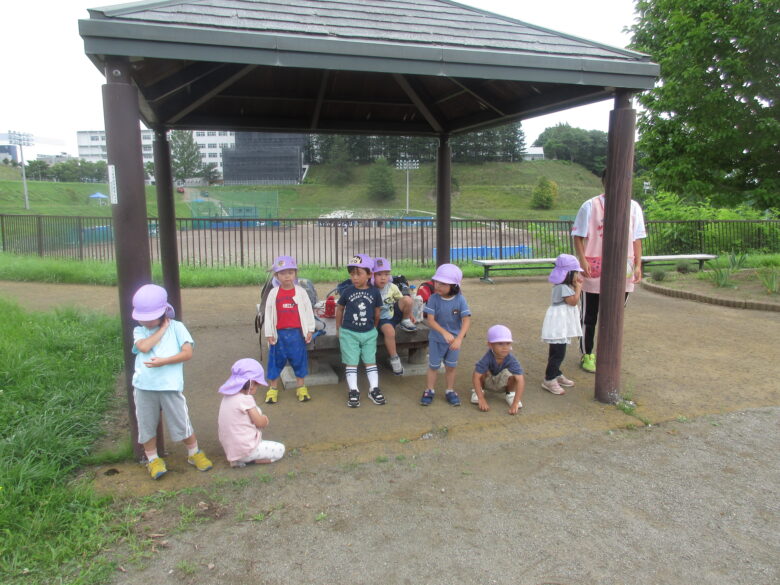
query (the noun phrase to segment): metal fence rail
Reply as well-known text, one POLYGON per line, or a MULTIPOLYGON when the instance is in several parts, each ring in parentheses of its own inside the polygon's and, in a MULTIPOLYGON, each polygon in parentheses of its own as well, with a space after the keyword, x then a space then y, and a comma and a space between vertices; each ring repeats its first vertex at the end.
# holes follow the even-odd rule
MULTIPOLYGON (((276 255, 294 255, 300 264, 343 267, 356 252, 427 266, 436 264, 436 221, 430 218, 349 219, 329 218, 297 219, 177 218, 177 235, 179 263, 191 266, 269 266, 276 255)), ((87 260, 113 261, 115 257, 112 218, 90 217, 0 215, 0 242, 3 251, 21 254, 87 260)), ((561 253, 572 253, 571 220, 451 220, 451 256, 452 262, 467 262, 476 258, 554 257, 561 253)), ((749 252, 780 253, 780 220, 736 221, 653 221, 647 222, 647 237, 642 246, 646 254, 749 252)), ((150 260, 160 261, 157 219, 149 218, 150 260)))

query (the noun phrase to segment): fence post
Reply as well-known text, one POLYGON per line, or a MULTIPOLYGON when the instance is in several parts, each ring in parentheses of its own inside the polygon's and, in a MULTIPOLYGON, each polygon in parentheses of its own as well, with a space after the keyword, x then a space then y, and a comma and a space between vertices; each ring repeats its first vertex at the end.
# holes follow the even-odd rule
POLYGON ((79 256, 79 260, 82 261, 84 256, 83 241, 83 218, 79 216, 77 223, 78 242, 79 256))
POLYGON ((38 215, 36 217, 36 232, 38 252, 39 257, 44 257, 44 244, 42 220, 42 216, 38 215))
POLYGON ((240 266, 244 268, 244 239, 243 224, 243 220, 239 218, 240 245, 240 266))
POLYGON ((503 243, 503 220, 498 219, 499 241, 499 259, 503 259, 504 244, 503 243))
POLYGON ((5 216, 0 214, 0 236, 2 240, 2 251, 7 251, 6 239, 5 228, 5 216))

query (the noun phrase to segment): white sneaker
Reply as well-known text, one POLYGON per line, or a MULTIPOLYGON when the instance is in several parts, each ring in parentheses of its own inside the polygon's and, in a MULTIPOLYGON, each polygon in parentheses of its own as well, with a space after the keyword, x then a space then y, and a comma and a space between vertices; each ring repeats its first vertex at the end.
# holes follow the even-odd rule
POLYGON ((556 378, 552 380, 544 380, 541 384, 542 388, 546 390, 555 395, 560 395, 565 394, 565 390, 559 385, 559 383, 556 378))
POLYGON ((400 325, 401 329, 408 332, 413 332, 417 330, 417 326, 408 318, 401 320, 400 325))
POLYGON ((559 385, 565 387, 571 387, 575 386, 575 382, 567 378, 564 375, 560 374, 556 379, 559 385))
MULTIPOLYGON (((505 394, 505 399, 507 404, 511 407, 514 401, 515 396, 515 392, 510 392, 505 394)), ((522 408, 522 403, 520 400, 518 403, 518 408, 522 408)))
POLYGON ((404 371, 400 357, 397 355, 389 358, 390 363, 392 370, 395 375, 403 375, 404 371))
POLYGON ((473 404, 479 404, 479 402, 477 394, 475 390, 471 388, 471 394, 470 403, 473 404))

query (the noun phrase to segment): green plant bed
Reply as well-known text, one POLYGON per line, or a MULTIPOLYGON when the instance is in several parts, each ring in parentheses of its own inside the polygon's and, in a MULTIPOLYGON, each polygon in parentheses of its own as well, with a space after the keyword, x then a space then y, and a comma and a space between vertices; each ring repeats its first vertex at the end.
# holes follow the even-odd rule
POLYGON ((755 269, 747 268, 729 272, 728 284, 724 286, 717 286, 713 279, 714 270, 707 270, 698 273, 682 274, 675 272, 668 272, 662 282, 654 280, 648 280, 651 284, 665 288, 684 291, 716 298, 743 301, 752 301, 776 304, 780 305, 780 293, 769 293, 762 277, 773 269, 755 269))

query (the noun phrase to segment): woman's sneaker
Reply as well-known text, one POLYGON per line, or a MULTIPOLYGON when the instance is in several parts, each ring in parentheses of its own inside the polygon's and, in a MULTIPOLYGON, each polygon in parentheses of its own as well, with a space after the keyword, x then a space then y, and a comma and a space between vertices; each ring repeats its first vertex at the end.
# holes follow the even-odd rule
POLYGON ((380 405, 385 405, 386 401, 382 393, 378 387, 376 387, 369 391, 369 397, 375 404, 380 405))
POLYGON ((360 407, 360 395, 359 391, 355 390, 350 390, 348 393, 348 398, 347 405, 352 408, 360 407))
POLYGON ((581 359, 581 368, 585 371, 591 373, 596 373, 596 358, 595 354, 584 354, 581 359))
POLYGON ((545 380, 541 383, 542 388, 553 394, 557 395, 561 395, 565 393, 565 391, 558 383, 557 378, 552 380, 545 380))
POLYGON ((400 357, 397 355, 389 358, 391 368, 394 374, 399 376, 404 374, 404 369, 400 357))
POLYGON ((567 378, 563 375, 561 373, 556 379, 560 386, 567 387, 571 387, 575 386, 575 382, 567 378))

